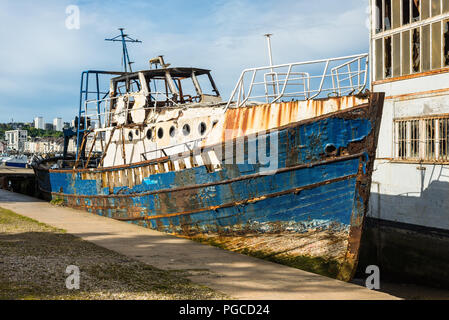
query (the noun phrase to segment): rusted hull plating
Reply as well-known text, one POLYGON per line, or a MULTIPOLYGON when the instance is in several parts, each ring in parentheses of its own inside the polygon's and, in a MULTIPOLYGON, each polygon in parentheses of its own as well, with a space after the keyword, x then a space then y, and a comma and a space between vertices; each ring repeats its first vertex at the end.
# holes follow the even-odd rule
MULTIPOLYGON (((201 149, 201 155, 219 154, 220 166, 201 165, 194 153, 179 159, 167 158, 110 168, 82 170, 44 170, 36 169, 42 190, 51 193, 53 198, 63 199, 66 205, 113 218, 138 224, 142 226, 215 244, 228 249, 259 256, 344 280, 349 281, 355 272, 363 223, 368 203, 372 169, 384 98, 383 94, 371 94, 365 104, 309 119, 281 126, 258 137, 247 136, 244 143, 245 151, 253 141, 278 141, 277 166, 275 170, 263 171, 264 166, 257 160, 254 164, 245 152, 244 163, 237 161, 236 156, 221 144, 201 149)), ((239 116, 245 117, 249 113, 232 111, 239 116)), ((284 104, 277 104, 281 114, 284 104)))

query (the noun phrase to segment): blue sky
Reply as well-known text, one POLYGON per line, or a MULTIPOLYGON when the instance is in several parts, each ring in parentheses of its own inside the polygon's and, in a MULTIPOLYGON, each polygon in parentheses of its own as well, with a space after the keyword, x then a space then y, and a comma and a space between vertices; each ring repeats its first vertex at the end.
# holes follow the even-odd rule
POLYGON ((2 40, 0 54, 0 122, 18 121, 26 122, 43 115, 45 122, 51 122, 54 117, 62 117, 64 121, 71 121, 78 111, 79 85, 81 71, 90 69, 121 70, 121 48, 119 43, 107 42, 103 40, 119 34, 118 27, 124 27, 133 38, 141 39, 143 44, 130 44, 129 49, 134 69, 148 69, 148 59, 162 54, 172 66, 192 66, 210 69, 224 99, 228 98, 243 68, 267 65, 268 60, 264 33, 272 33, 273 59, 275 64, 301 61, 368 52, 369 40, 366 24, 368 0, 228 0, 224 0, 108 1, 46 0, 42 1, 14 0, 0 0, 0 36, 2 40), (66 10, 67 5, 78 5, 80 10, 80 30, 66 29, 65 22, 67 17, 66 10))

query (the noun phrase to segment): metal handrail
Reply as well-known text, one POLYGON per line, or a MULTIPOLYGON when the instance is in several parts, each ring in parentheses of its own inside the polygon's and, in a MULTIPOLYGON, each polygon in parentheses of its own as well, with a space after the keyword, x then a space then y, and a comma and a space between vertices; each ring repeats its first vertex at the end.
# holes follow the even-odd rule
POLYGON ((275 103, 286 97, 308 100, 313 99, 324 93, 341 96, 361 93, 366 88, 368 69, 368 54, 358 54, 349 56, 294 63, 284 64, 247 69, 243 70, 237 83, 224 109, 227 110, 231 104, 235 103, 235 107, 240 107, 252 100, 260 98, 265 99, 267 103, 275 103), (324 65, 322 74, 313 75, 309 70, 324 65), (253 95, 256 86, 264 86, 264 95, 253 95), (287 87, 296 86, 302 88, 299 91, 287 92, 287 87), (311 81, 316 80, 320 82, 316 87, 311 87, 311 81), (245 88, 245 79, 249 77, 251 78, 248 88, 245 88), (262 73, 263 77, 263 81, 256 81, 257 76, 262 73), (293 69, 301 67, 300 71, 293 69), (298 83, 292 83, 292 81, 298 81, 298 83), (268 92, 271 87, 272 93, 268 92), (280 69, 287 69, 286 72, 280 69))

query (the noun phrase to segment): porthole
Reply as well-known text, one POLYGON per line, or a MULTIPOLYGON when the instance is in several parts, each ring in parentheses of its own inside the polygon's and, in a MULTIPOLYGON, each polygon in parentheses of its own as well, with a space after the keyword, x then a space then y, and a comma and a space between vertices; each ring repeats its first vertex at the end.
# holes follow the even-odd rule
POLYGON ((147 130, 146 136, 148 140, 151 140, 152 138, 152 129, 151 128, 147 130))
POLYGON ((336 153, 337 149, 334 144, 328 144, 326 145, 324 150, 326 154, 331 155, 336 153))
POLYGON ((138 136, 139 136, 139 131, 137 128, 135 131, 135 135, 138 136))
POLYGON ((133 140, 133 133, 131 132, 129 132, 128 136, 128 140, 131 141, 133 140))
POLYGON ((174 126, 171 126, 169 132, 170 136, 173 137, 175 136, 176 132, 176 130, 174 126))
POLYGON ((204 135, 206 131, 207 127, 205 123, 203 122, 201 122, 198 128, 200 135, 204 135))
POLYGON ((186 136, 190 134, 190 126, 187 124, 186 123, 183 127, 183 134, 186 136))
POLYGON ((164 128, 159 128, 157 132, 158 138, 161 139, 162 139, 164 134, 163 129, 164 128))

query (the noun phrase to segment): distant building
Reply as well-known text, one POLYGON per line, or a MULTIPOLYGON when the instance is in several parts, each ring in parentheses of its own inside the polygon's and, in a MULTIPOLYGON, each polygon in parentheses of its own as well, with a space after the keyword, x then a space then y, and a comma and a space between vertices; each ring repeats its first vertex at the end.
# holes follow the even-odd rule
POLYGON ((37 138, 32 141, 27 141, 25 144, 25 148, 24 152, 32 154, 41 154, 62 153, 63 149, 64 139, 62 138, 57 138, 50 137, 46 138, 37 138))
POLYGON ((7 143, 7 150, 10 151, 17 151, 22 152, 24 151, 25 143, 27 140, 27 131, 25 130, 11 130, 5 132, 5 139, 7 143))
POLYGON ((62 118, 54 118, 53 122, 53 126, 55 131, 62 131, 63 127, 63 123, 62 118))
POLYGON ((53 124, 49 123, 45 123, 45 130, 54 130, 54 128, 53 124))
POLYGON ((0 141, 0 154, 6 152, 7 150, 7 146, 6 142, 2 141, 0 141))
POLYGON ((40 129, 44 130, 45 129, 44 124, 44 122, 43 117, 36 117, 34 120, 34 126, 36 129, 40 129))

